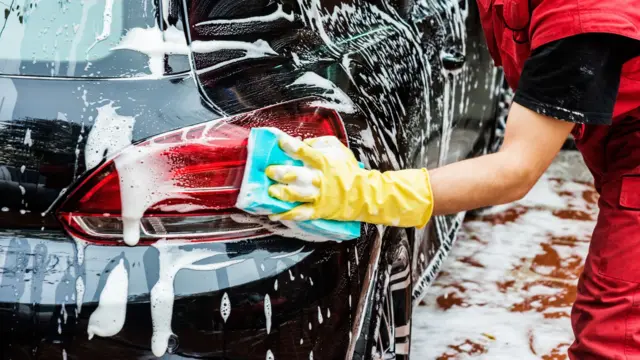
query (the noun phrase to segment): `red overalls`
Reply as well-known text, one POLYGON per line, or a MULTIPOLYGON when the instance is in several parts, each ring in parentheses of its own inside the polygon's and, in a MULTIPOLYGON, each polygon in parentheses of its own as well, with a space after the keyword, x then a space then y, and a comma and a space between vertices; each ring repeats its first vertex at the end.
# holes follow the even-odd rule
MULTIPOLYGON (((576 339, 569 351, 570 359, 640 359, 640 58, 636 58, 625 64, 611 126, 577 125, 573 131, 578 147, 594 177, 596 187, 601 196, 599 203, 600 212, 583 273, 578 284, 578 295, 572 311, 572 323, 576 339)), ((612 33, 640 39, 640 0, 478 0, 482 22, 490 51, 497 65, 502 65, 508 82, 512 88, 516 88, 525 61, 533 49, 550 42, 582 33, 612 33)))

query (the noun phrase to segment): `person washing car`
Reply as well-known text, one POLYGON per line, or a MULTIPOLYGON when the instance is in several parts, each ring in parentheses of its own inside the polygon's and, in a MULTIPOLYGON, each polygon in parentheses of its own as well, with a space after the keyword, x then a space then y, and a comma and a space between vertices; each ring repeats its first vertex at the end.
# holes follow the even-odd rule
POLYGON ((352 153, 335 138, 319 138, 302 141, 284 136, 279 145, 291 155, 304 161, 306 167, 274 166, 267 168, 267 176, 280 183, 270 187, 270 195, 284 201, 305 202, 287 213, 273 215, 274 219, 288 220, 327 219, 347 221, 356 220, 372 223, 404 227, 424 227, 432 215, 440 215, 511 202, 521 198, 529 191, 550 164, 571 131, 594 178, 600 197, 600 212, 572 313, 572 323, 576 339, 569 351, 570 359, 640 358, 640 200, 640 57, 640 0, 477 0, 489 49, 497 65, 503 66, 507 81, 516 92, 508 117, 504 143, 499 152, 429 170, 424 169, 381 172, 361 169, 352 153))

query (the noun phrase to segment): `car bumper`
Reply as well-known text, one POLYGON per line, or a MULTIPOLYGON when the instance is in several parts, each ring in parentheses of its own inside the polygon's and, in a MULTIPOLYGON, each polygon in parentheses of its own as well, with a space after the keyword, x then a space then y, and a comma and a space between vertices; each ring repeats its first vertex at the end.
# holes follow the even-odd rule
MULTIPOLYGON (((343 358, 349 353, 351 341, 357 337, 360 304, 370 284, 371 269, 378 260, 369 258, 374 251, 376 232, 365 231, 362 239, 341 243, 312 243, 276 237, 229 243, 196 243, 179 246, 180 251, 206 250, 215 255, 197 262, 198 267, 179 269, 172 280, 173 296, 165 293, 160 306, 170 306, 172 336, 168 342, 167 352, 172 353, 171 358, 194 357, 237 359, 264 359, 269 350, 277 358, 308 359, 311 352, 328 359, 343 358), (220 311, 225 296, 231 306, 226 320, 220 311), (226 264, 215 270, 205 270, 215 263, 226 264), (271 307, 270 316, 264 301, 268 295, 271 307)), ((51 232, 0 232, 0 324, 1 350, 12 359, 47 359, 64 355, 69 359, 153 358, 151 343, 154 326, 151 305, 151 290, 170 265, 154 246, 87 246, 79 260, 76 244, 63 233, 51 232), (87 330, 91 314, 95 311, 108 276, 121 259, 127 270, 129 282, 124 326, 115 336, 88 339, 87 330)))

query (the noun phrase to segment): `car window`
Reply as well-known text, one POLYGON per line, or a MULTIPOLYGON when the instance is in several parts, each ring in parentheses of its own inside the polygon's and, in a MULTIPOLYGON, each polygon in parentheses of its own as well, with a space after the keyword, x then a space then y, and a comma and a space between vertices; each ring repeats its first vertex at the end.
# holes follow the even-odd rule
MULTIPOLYGON (((187 56, 165 56, 165 32, 159 30, 156 19, 158 12, 154 0, 2 0, 0 5, 0 74, 66 77, 129 77, 155 75, 184 71, 189 68, 187 56)), ((172 26, 171 36, 187 46, 182 31, 172 26)))

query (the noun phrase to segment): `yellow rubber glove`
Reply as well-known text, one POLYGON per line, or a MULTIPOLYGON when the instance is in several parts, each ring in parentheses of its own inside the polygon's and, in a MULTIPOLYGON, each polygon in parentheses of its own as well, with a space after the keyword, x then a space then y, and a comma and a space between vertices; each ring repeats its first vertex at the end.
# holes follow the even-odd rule
POLYGON ((424 227, 430 219, 433 209, 433 200, 429 175, 426 169, 390 171, 384 173, 374 170, 361 169, 353 153, 335 137, 321 137, 302 141, 282 133, 279 140, 280 147, 292 157, 304 162, 305 166, 273 165, 266 169, 267 176, 280 184, 272 185, 269 189, 270 196, 289 202, 301 202, 305 203, 285 213, 272 215, 271 220, 293 220, 300 221, 314 219, 323 219, 345 221, 361 221, 369 223, 403 227, 424 227))

